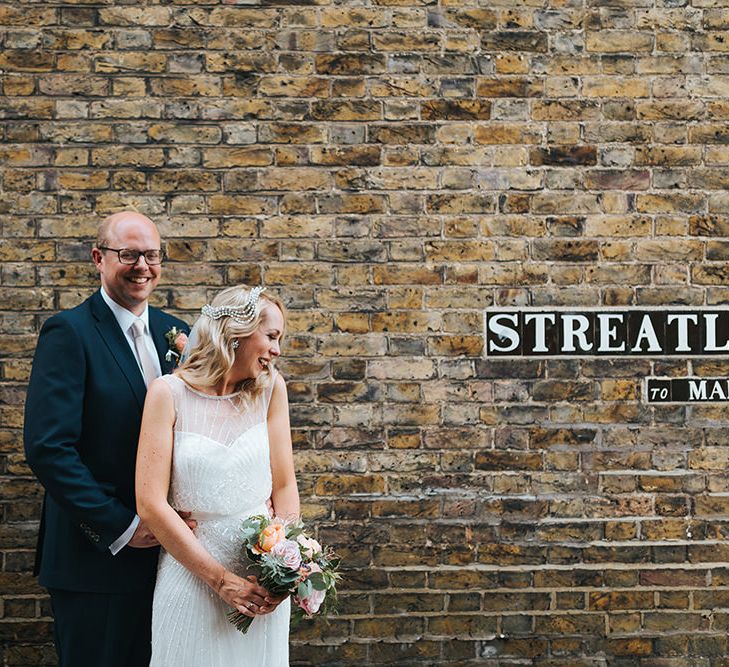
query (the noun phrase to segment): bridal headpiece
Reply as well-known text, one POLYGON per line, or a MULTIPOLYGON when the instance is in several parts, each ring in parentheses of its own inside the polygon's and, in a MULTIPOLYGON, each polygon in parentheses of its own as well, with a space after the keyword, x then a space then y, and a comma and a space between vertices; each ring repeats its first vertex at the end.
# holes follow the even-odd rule
POLYGON ((217 320, 223 317, 229 317, 241 325, 249 324, 255 319, 257 312, 257 305, 260 295, 266 288, 259 286, 251 289, 248 297, 245 303, 240 306, 224 306, 214 307, 209 304, 204 305, 201 310, 202 314, 212 319, 217 320))

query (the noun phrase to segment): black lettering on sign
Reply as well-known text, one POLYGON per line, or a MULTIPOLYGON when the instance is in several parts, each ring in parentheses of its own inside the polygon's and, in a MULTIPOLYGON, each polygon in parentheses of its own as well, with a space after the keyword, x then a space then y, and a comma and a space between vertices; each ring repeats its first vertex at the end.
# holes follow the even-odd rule
POLYGON ((729 309, 630 309, 624 310, 606 308, 577 310, 557 309, 487 310, 485 314, 485 355, 495 357, 655 357, 678 356, 729 356, 729 309))

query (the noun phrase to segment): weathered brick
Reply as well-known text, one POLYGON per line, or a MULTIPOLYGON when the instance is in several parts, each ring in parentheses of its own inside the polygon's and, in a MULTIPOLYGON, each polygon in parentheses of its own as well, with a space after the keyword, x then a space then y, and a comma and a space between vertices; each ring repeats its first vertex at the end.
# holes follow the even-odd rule
POLYGON ((382 116, 382 111, 380 103, 376 101, 325 100, 327 101, 318 101, 312 104, 312 117, 316 120, 337 121, 356 121, 379 120, 382 116))
POLYGON ((491 115, 491 106, 490 102, 478 100, 438 100, 421 104, 421 115, 423 119, 430 120, 488 120, 491 115))
POLYGON ((597 259, 598 253, 598 247, 596 241, 548 240, 538 240, 533 242, 532 251, 535 259, 539 259, 569 261, 589 261, 597 259))
POLYGON ((315 492, 319 495, 338 495, 382 493, 385 489, 384 480, 381 476, 369 476, 339 475, 333 476, 323 475, 318 478, 315 487, 315 492))
POLYGON ((701 118, 704 114, 704 105, 702 102, 670 101, 653 101, 651 102, 639 102, 636 106, 638 117, 642 119, 655 120, 663 120, 667 119, 680 120, 695 120, 701 118))
POLYGON ((425 31, 391 32, 377 31, 372 34, 372 40, 374 49, 381 52, 405 52, 436 51, 439 47, 440 41, 438 33, 432 33, 425 31))
POLYGON ((532 108, 532 118, 535 120, 558 120, 562 121, 573 120, 583 120, 594 119, 599 116, 599 109, 595 101, 557 100, 534 101, 532 108))
POLYGON ((650 93, 649 81, 643 78, 595 77, 585 77, 583 80, 583 94, 589 98, 595 97, 604 98, 618 97, 616 98, 642 98, 649 97, 650 93))
POLYGON ((325 189, 331 186, 331 176, 327 171, 305 168, 291 168, 268 169, 262 172, 259 179, 261 189, 270 190, 310 190, 325 189))
POLYGON ((320 147, 316 146, 311 148, 310 155, 311 163, 318 165, 342 165, 375 166, 380 164, 381 156, 380 149, 375 146, 331 147, 320 147))
POLYGON ((95 166, 125 165, 137 167, 161 167, 164 163, 164 155, 162 149, 156 148, 139 148, 123 147, 121 148, 93 148, 91 154, 91 163, 95 166))
POLYGON ((653 46, 653 35, 650 33, 642 33, 629 31, 611 30, 596 32, 588 32, 586 35, 586 47, 588 51, 594 51, 604 53, 619 53, 623 52, 632 53, 643 51, 650 51, 653 46))
POLYGON ((150 179, 149 186, 150 191, 174 192, 187 191, 215 191, 219 189, 219 175, 205 171, 187 170, 182 171, 160 171, 152 175, 150 179))
POLYGON ((246 167, 259 166, 267 166, 273 163, 273 156, 269 148, 207 148, 203 150, 202 159, 203 167, 212 168, 246 167))
POLYGON ((315 63, 316 71, 321 74, 336 75, 359 75, 380 73, 385 71, 385 56, 377 54, 320 54, 315 56, 315 63))
POLYGON ((551 165, 560 166, 583 165, 595 165, 597 161, 596 147, 585 146, 583 147, 555 147, 548 149, 533 149, 530 153, 530 163, 536 165, 551 165))
POLYGON ((633 170, 618 171, 612 170, 596 170, 586 173, 585 184, 589 189, 594 189, 601 190, 605 189, 632 190, 643 190, 648 189, 650 182, 650 175, 649 171, 633 170))
POLYGON ((162 54, 146 53, 121 52, 113 54, 96 56, 94 63, 94 71, 104 73, 119 73, 117 72, 130 73, 136 71, 148 73, 159 73, 164 71, 167 64, 167 56, 162 54))
POLYGON ((221 91, 221 82, 219 77, 213 76, 198 75, 187 78, 175 77, 156 78, 151 80, 150 86, 152 94, 164 97, 168 96, 197 97, 216 97, 220 95, 221 91))

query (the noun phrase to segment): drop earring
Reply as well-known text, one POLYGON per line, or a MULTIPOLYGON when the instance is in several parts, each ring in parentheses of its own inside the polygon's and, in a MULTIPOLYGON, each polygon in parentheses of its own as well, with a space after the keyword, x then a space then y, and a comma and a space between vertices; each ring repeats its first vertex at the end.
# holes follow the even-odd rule
POLYGON ((234 339, 232 343, 232 349, 235 350, 239 347, 239 341, 238 339, 234 339))

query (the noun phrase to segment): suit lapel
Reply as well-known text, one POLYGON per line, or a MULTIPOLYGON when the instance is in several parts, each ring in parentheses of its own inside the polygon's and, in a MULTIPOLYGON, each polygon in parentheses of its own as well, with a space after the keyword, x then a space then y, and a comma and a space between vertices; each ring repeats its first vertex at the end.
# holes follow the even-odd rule
POLYGON ((143 407, 146 393, 146 388, 143 377, 139 369, 137 362, 115 317, 103 300, 99 291, 92 296, 91 307, 92 313, 96 319, 96 328, 129 384, 141 409, 143 407))
POLYGON ((149 325, 154 344, 158 354, 162 375, 171 373, 175 366, 175 361, 173 357, 169 362, 165 358, 169 348, 168 343, 165 336, 167 332, 164 325, 162 313, 158 310, 149 306, 149 325))

